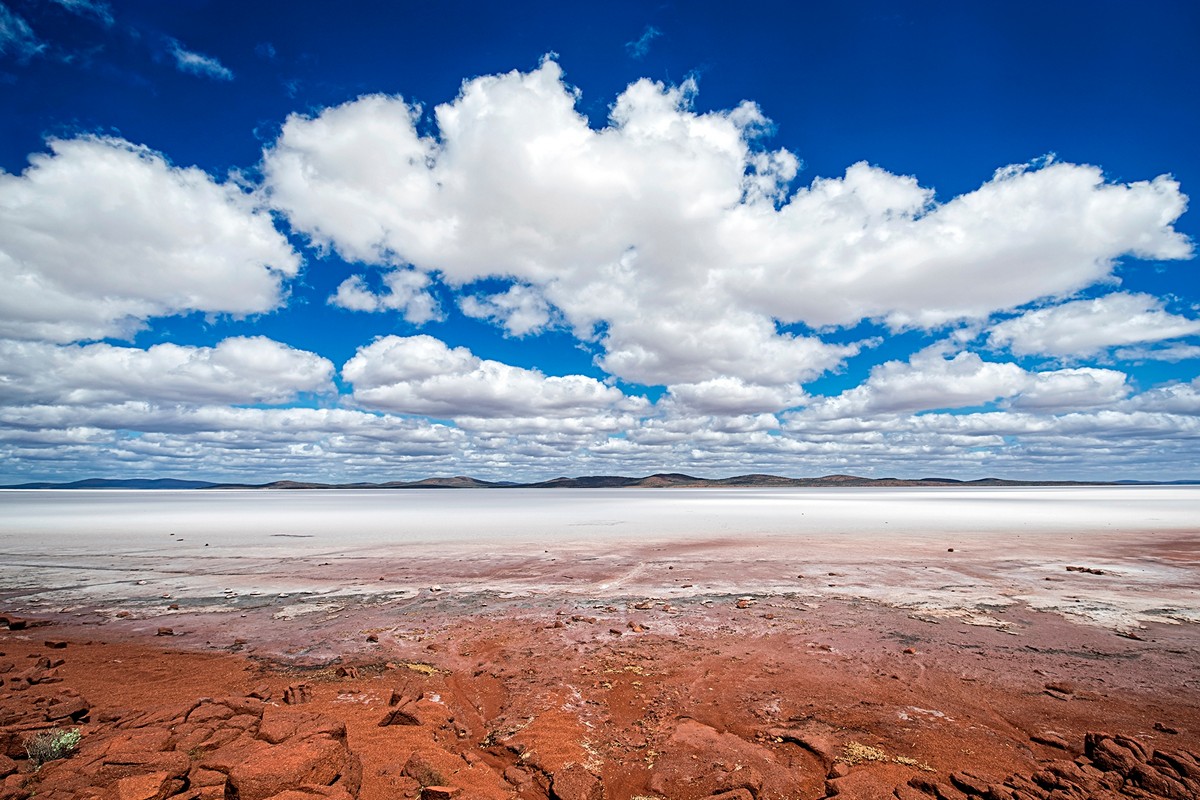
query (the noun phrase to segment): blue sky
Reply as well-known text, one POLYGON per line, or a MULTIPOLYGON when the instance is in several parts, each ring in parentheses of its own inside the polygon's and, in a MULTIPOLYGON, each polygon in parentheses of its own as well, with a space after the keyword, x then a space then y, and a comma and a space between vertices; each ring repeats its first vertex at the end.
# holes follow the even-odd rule
POLYGON ((0 481, 149 476, 244 480, 381 480, 452 474, 514 479, 677 470, 711 477, 747 473, 1110 479, 1200 477, 1200 284, 1195 269, 1196 218, 1187 200, 1200 184, 1199 12, 1193 3, 529 3, 103 2, 99 0, 0 0, 0 481))

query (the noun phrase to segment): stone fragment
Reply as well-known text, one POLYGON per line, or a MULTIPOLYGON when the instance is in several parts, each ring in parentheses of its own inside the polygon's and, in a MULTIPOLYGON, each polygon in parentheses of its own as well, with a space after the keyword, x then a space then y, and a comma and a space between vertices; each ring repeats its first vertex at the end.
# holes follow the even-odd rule
POLYGON ((46 720, 52 722, 65 720, 69 719, 76 722, 86 719, 90 710, 90 705, 82 696, 65 696, 54 699, 47 707, 44 714, 46 720))
POLYGON ((358 679, 360 675, 357 667, 339 666, 336 671, 336 675, 339 677, 343 677, 353 679, 358 679))
POLYGON ((387 712, 377 725, 384 727, 397 725, 404 726, 417 726, 422 724, 420 720, 414 712, 410 703, 409 707, 396 707, 387 712))
POLYGON ((1033 742, 1064 750, 1070 750, 1070 743, 1060 734, 1054 731, 1047 730, 1032 734, 1030 738, 1033 742))
POLYGON ((412 753, 402 769, 403 774, 417 781, 422 787, 429 786, 444 786, 447 782, 444 776, 434 765, 434 759, 427 754, 419 750, 412 753))
POLYGON ((969 794, 984 795, 993 781, 970 771, 958 771, 950 774, 949 778, 952 784, 963 792, 969 794))
POLYGON ((452 800, 461 793, 461 789, 457 787, 434 785, 422 787, 422 796, 423 800, 452 800))
POLYGON ((310 688, 307 683, 289 685, 285 691, 283 697, 283 703, 290 705, 296 705, 310 702, 312 699, 310 688))
POLYGON ((582 765, 576 762, 569 762, 554 772, 551 785, 552 797, 558 800, 603 800, 604 794, 603 784, 600 778, 590 772, 582 765))

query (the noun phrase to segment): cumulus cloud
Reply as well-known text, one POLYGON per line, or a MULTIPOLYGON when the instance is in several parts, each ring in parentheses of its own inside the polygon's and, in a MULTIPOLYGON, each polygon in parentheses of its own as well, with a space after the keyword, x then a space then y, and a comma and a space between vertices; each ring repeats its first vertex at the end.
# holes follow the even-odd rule
POLYGON ((798 384, 779 386, 766 386, 751 384, 736 378, 716 378, 704 382, 687 384, 676 384, 669 387, 668 402, 695 412, 728 415, 743 415, 778 411, 799 405, 806 400, 806 394, 798 384))
POLYGON ((410 337, 386 336, 361 349, 342 367, 343 378, 354 386, 353 398, 364 407, 403 413, 426 414, 438 417, 524 417, 539 416, 564 417, 613 410, 635 410, 646 405, 644 400, 626 397, 620 390, 580 374, 558 377, 475 357, 466 347, 451 348, 434 337, 423 335, 410 337))
POLYGON ((218 183, 200 169, 172 167, 160 154, 117 138, 86 137, 50 140, 50 153, 31 156, 29 169, 17 176, 0 171, 0 280, 6 288, 0 296, 0 337, 67 341, 128 336, 152 317, 197 311, 243 316, 273 310, 284 301, 283 280, 298 273, 301 260, 250 195, 231 183, 218 183))
POLYGON ((943 345, 935 345, 913 355, 907 362, 891 361, 875 366, 865 382, 836 396, 817 400, 796 417, 822 420, 912 413, 941 409, 972 408, 1007 400, 1013 408, 1033 408, 1052 411, 1110 405, 1126 397, 1129 392, 1126 374, 1113 370, 1089 368, 1030 372, 1013 363, 985 361, 975 353, 963 351, 946 358, 943 345))
MULTIPOLYGON (((433 272, 454 288, 485 278, 509 279, 550 304, 579 338, 598 341, 603 351, 597 364, 620 378, 650 385, 698 383, 725 377, 772 388, 810 379, 841 364, 857 347, 829 345, 816 334, 783 334, 779 325, 804 324, 813 329, 881 318, 894 328, 940 326, 958 319, 979 319, 1044 298, 1064 296, 1109 277, 1122 256, 1188 258, 1192 245, 1171 226, 1187 205, 1177 183, 1167 176, 1124 184, 1108 183, 1096 167, 1063 163, 1006 167, 974 191, 941 203, 916 180, 861 163, 793 191, 799 162, 793 154, 761 144, 770 122, 753 102, 704 114, 692 110, 695 82, 673 87, 642 79, 632 84, 614 102, 607 126, 594 130, 576 108, 580 94, 565 83, 559 65, 548 58, 533 72, 485 76, 464 83, 458 97, 433 109, 437 135, 419 133, 424 110, 395 96, 371 95, 310 116, 292 115, 264 155, 263 170, 269 200, 318 245, 332 247, 351 260, 433 272)), ((507 327, 512 316, 478 298, 465 307, 507 327)))
MULTIPOLYGON (((1165 312, 1162 300, 1151 295, 1116 292, 1095 299, 1079 300, 1031 311, 995 325, 988 336, 988 344, 994 348, 1006 348, 1016 355, 1044 355, 1064 357, 1095 355, 1115 346, 1140 344, 1180 338, 1200 333, 1200 321, 1165 312)), ((1133 352, 1149 353, 1148 349, 1133 352)))
POLYGON ((551 308, 539 291, 530 287, 516 284, 504 292, 487 295, 467 295, 460 300, 459 305, 463 313, 474 318, 491 320, 502 326, 510 336, 521 337, 542 332, 551 321, 551 308))
POLYGON ((391 310, 400 311, 408 322, 417 325, 444 318, 438 300, 428 291, 431 281, 427 274, 410 270, 390 270, 383 275, 384 292, 373 293, 361 276, 352 276, 341 283, 334 295, 329 298, 330 304, 350 310, 372 312, 391 310))
POLYGON ((184 346, 167 343, 143 349, 102 344, 60 346, 37 342, 0 340, 0 403, 107 404, 125 401, 250 404, 255 403, 279 404, 295 400, 299 394, 332 391, 333 364, 326 359, 263 337, 234 337, 222 341, 213 347, 184 346))
POLYGON ((234 73, 222 64, 218 59, 188 49, 177 40, 171 38, 168 42, 168 49, 175 62, 177 68, 182 72, 223 81, 230 81, 234 79, 234 73))

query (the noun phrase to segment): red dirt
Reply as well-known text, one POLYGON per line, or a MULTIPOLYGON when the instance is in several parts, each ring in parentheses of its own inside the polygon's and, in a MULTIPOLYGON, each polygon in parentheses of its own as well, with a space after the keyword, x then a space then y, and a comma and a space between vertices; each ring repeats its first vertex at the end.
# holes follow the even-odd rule
POLYGON ((1200 743, 1200 640, 1194 625, 1150 625, 1134 639, 1018 606, 994 611, 1006 629, 970 625, 864 601, 761 597, 739 604, 736 597, 663 601, 502 600, 466 609, 434 594, 401 609, 366 605, 288 619, 272 618, 270 608, 234 614, 171 613, 171 635, 156 636, 162 617, 50 616, 47 625, 0 633, 0 742, 13 763, 0 797, 232 798, 356 797, 373 800, 425 797, 620 800, 637 796, 675 798, 962 797, 1047 797, 1055 780, 1078 797, 1198 797, 1200 768, 1189 778, 1200 743), (51 727, 78 727, 84 736, 78 754, 33 771, 21 745, 30 732, 51 727), (112 759, 131 738, 142 737, 138 758, 112 759), (314 776, 305 790, 285 783, 306 770, 314 776), (1105 731, 1132 739, 1090 738, 1088 731, 1105 731), (261 776, 289 758, 287 774, 261 776), (77 715, 49 720, 73 702, 77 715), (236 700, 252 693, 266 696, 267 702, 236 700), (284 706, 289 686, 294 698, 309 702, 284 706))

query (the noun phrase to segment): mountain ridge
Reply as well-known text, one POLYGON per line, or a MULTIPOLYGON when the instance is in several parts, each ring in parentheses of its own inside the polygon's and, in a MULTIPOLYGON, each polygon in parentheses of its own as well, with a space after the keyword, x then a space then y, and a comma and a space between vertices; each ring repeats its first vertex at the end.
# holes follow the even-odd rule
POLYGON ((798 478, 759 473, 753 473, 723 478, 701 478, 681 473, 656 473, 648 476, 632 477, 615 475, 563 476, 547 480, 528 482, 486 481, 468 476, 430 477, 409 481, 330 483, 284 480, 261 483, 240 483, 169 479, 117 479, 91 478, 68 482, 37 482, 0 486, 0 489, 20 490, 43 489, 230 490, 337 490, 360 489, 383 490, 424 489, 544 489, 567 488, 789 488, 878 487, 883 488, 928 487, 1004 487, 1200 485, 1200 480, 1147 481, 1137 480, 1098 481, 1046 480, 1017 480, 990 477, 970 480, 941 477, 910 479, 892 477, 870 478, 847 474, 832 474, 810 478, 798 478))

